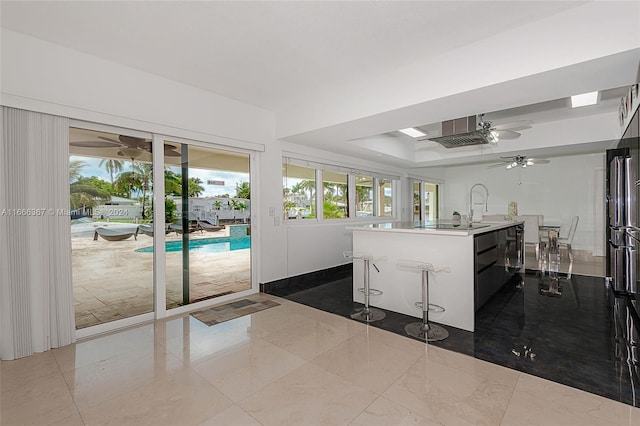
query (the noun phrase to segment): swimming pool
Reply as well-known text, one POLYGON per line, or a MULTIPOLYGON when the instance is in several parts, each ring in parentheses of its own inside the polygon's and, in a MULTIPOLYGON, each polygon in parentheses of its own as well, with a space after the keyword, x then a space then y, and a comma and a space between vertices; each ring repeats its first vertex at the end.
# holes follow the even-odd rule
MULTIPOLYGON (((251 244, 251 238, 249 237, 235 238, 223 237, 215 238, 194 239, 189 241, 189 251, 201 252, 204 253, 218 253, 246 249, 250 248, 251 244)), ((166 248, 166 252, 177 252, 182 251, 182 241, 171 241, 165 243, 166 248)), ((136 252, 153 253, 153 245, 135 250, 136 252)))

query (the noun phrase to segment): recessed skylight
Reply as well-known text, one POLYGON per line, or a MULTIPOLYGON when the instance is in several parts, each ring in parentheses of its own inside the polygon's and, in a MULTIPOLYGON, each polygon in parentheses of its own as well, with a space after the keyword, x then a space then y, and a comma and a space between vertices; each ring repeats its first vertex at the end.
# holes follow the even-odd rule
POLYGON ((595 92, 591 92, 572 96, 571 98, 572 108, 575 108, 584 106, 593 105, 597 103, 598 96, 598 92, 596 90, 595 92))
POLYGON ((416 138, 421 137, 427 135, 425 133, 417 129, 413 128, 406 128, 399 130, 399 131, 411 137, 416 138))

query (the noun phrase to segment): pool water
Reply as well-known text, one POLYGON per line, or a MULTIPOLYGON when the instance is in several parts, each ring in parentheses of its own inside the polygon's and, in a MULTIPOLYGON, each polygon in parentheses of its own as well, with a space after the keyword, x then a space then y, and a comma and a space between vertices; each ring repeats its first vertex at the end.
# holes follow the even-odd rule
MULTIPOLYGON (((222 237, 218 238, 214 238, 194 239, 189 241, 189 251, 192 251, 206 253, 218 253, 246 249, 250 248, 251 244, 251 238, 247 237, 237 238, 222 237)), ((171 241, 165 243, 166 247, 166 252, 178 252, 182 251, 182 241, 171 241)), ((153 253, 153 246, 137 249, 136 252, 153 253)))

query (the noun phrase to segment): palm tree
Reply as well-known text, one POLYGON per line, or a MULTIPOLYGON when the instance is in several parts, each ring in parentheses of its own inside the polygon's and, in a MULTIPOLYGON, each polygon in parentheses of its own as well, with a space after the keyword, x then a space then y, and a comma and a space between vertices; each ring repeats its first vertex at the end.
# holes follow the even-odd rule
POLYGON ((150 163, 134 163, 133 169, 137 176, 135 180, 138 185, 137 189, 142 190, 142 217, 144 220, 146 215, 145 213, 146 209, 145 208, 147 192, 151 190, 152 183, 153 177, 153 165, 150 163))
POLYGON ((110 175, 111 184, 114 185, 114 173, 118 173, 122 171, 124 163, 122 160, 102 159, 99 164, 99 167, 102 167, 104 165, 106 171, 108 171, 110 175))
POLYGON ((292 187, 292 192, 296 193, 300 191, 309 191, 309 200, 312 200, 315 190, 315 181, 313 180, 303 180, 298 183, 292 187))
POLYGON ((181 196, 181 176, 174 172, 168 169, 164 169, 165 191, 165 195, 174 195, 181 196))
POLYGON ((78 180, 82 177, 81 172, 81 171, 86 165, 87 164, 83 161, 79 160, 74 160, 70 161, 69 166, 70 182, 74 182, 78 180))
POLYGON ((127 198, 131 198, 133 191, 140 188, 141 186, 136 173, 131 171, 127 171, 119 174, 115 181, 115 188, 118 195, 123 196, 127 198))
POLYGON ((202 185, 203 181, 200 178, 196 177, 190 177, 188 180, 188 196, 191 197, 197 197, 204 192, 204 188, 202 185))
POLYGON ((250 186, 249 182, 241 182, 240 185, 236 184, 236 196, 237 198, 250 199, 250 186))
POLYGON ((73 210, 83 210, 87 207, 92 207, 97 205, 98 201, 106 201, 110 200, 111 196, 108 192, 82 181, 81 171, 86 165, 86 163, 80 160, 73 160, 69 162, 70 186, 70 208, 73 210))

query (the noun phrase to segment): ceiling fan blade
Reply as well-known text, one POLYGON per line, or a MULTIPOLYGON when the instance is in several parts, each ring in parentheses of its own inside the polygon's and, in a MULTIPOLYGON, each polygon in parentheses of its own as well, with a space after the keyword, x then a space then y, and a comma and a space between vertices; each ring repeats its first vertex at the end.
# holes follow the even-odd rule
POLYGON ((510 131, 514 131, 518 132, 532 128, 532 126, 526 125, 522 125, 524 126, 520 126, 505 128, 499 128, 501 129, 492 128, 492 130, 502 131, 506 131, 506 130, 510 131))
POLYGON ((494 168, 501 167, 505 167, 505 164, 501 163, 497 164, 490 165, 486 168, 494 168))
POLYGON ((116 142, 102 141, 79 141, 75 142, 70 142, 70 146, 78 147, 91 148, 104 148, 119 147, 122 145, 116 142))
POLYGON ((506 140, 519 138, 522 135, 519 133, 514 131, 504 130, 492 130, 492 132, 496 135, 499 140, 506 140))
POLYGON ((496 125, 491 127, 494 130, 514 130, 517 128, 525 127, 526 128, 531 128, 531 124, 533 124, 533 120, 521 120, 517 121, 506 123, 496 125))
POLYGON ((107 141, 114 143, 112 144, 117 144, 117 146, 122 146, 122 143, 119 141, 111 138, 100 136, 98 136, 98 138, 107 141))
POLYGON ((542 159, 530 158, 526 161, 529 161, 533 163, 534 164, 545 164, 550 163, 550 160, 546 159, 542 159))
POLYGON ((170 149, 165 149, 164 154, 165 156, 172 157, 180 157, 181 155, 180 153, 170 149))
POLYGON ((148 142, 146 139, 135 137, 123 135, 120 135, 119 138, 120 142, 126 146, 130 148, 139 148, 144 149, 147 144, 151 145, 149 140, 148 142))

